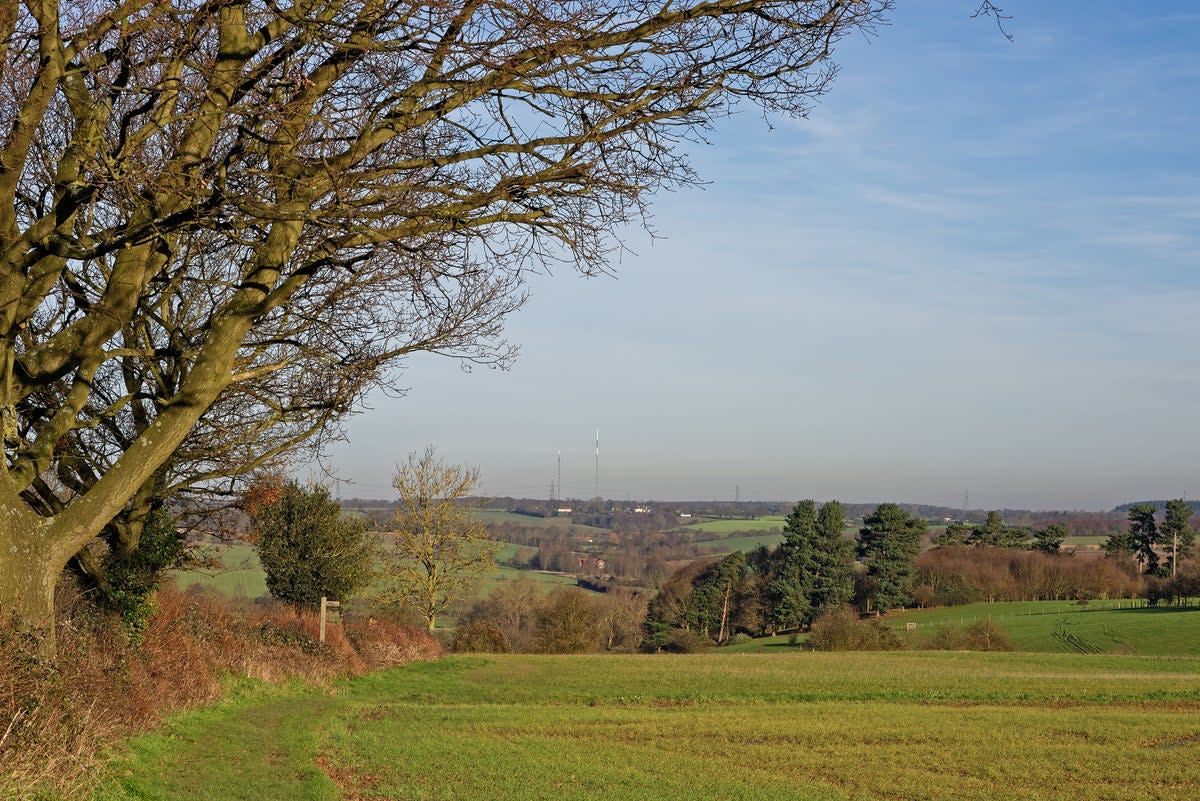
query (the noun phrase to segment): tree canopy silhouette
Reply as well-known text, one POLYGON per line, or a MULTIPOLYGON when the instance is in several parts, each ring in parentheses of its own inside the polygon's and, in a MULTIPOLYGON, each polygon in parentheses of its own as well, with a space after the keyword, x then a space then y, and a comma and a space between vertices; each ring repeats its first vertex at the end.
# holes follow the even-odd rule
POLYGON ((513 352, 501 337, 504 318, 522 304, 525 271, 554 263, 601 272, 620 226, 644 220, 654 190, 697 180, 681 149, 742 99, 773 113, 802 114, 835 74, 831 51, 839 38, 877 23, 890 0, 525 0, 25 0, 0 6, 0 403, 5 446, 0 491, 0 605, 36 624, 49 624, 55 582, 64 565, 103 532, 110 548, 134 549, 147 511, 174 492, 211 490, 328 430, 372 386, 394 380, 403 356, 423 350, 487 364, 504 364, 513 352))

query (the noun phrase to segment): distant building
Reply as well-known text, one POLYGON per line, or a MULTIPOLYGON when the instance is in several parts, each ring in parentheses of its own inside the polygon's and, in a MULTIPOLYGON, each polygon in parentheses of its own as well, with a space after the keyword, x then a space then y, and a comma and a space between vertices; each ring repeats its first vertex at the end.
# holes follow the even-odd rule
POLYGON ((599 572, 604 570, 606 566, 606 561, 601 558, 595 558, 587 556, 581 556, 577 558, 578 568, 580 572, 588 571, 599 572))
POLYGON ((569 507, 560 507, 555 511, 559 514, 569 514, 573 512, 573 508, 569 507))

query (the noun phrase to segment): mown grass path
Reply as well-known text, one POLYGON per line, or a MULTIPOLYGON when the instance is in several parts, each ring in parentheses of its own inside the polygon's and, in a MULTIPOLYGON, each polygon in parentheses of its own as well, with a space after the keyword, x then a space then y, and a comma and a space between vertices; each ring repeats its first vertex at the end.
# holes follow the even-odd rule
POLYGON ((121 775, 98 795, 99 801, 138 799, 205 801, 212 799, 493 799, 497 801, 631 799, 1029 799, 1195 799, 1200 781, 1200 659, 1097 655, 932 653, 832 654, 790 652, 777 654, 710 654, 690 656, 460 657, 399 669, 348 682, 331 695, 297 688, 256 690, 178 720, 162 733, 135 741, 121 775))

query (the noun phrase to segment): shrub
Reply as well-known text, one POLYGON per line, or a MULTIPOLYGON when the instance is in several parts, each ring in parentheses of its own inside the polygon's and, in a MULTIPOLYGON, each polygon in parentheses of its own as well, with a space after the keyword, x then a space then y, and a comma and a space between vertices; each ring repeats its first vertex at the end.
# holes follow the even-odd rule
POLYGON ((342 518, 339 504, 330 498, 328 489, 320 486, 303 487, 295 482, 287 482, 278 489, 278 498, 271 503, 253 507, 252 532, 256 540, 256 550, 266 575, 266 582, 272 597, 295 606, 316 606, 322 596, 342 600, 370 584, 375 549, 366 534, 366 522, 357 518, 342 518))
POLYGON ((580 653, 599 650, 601 637, 598 616, 591 598, 579 589, 562 588, 554 590, 543 599, 538 606, 532 647, 534 651, 544 653, 580 653))
POLYGON ((962 627, 947 624, 937 627, 924 643, 924 647, 930 650, 943 650, 950 651, 969 650, 962 627))
POLYGON ((933 650, 975 651, 1010 651, 1015 650, 1007 630, 989 619, 982 619, 963 627, 945 625, 938 627, 921 647, 933 650))
POLYGON ((10 801, 70 800, 87 798, 102 764, 102 755, 115 739, 154 726, 169 712, 210 702, 220 694, 222 673, 275 681, 299 678, 321 684, 342 676, 438 656, 441 648, 426 633, 372 620, 330 624, 325 644, 318 641, 318 616, 275 604, 243 615, 212 595, 161 589, 153 598, 153 612, 146 620, 140 645, 131 641, 109 616, 100 615, 64 580, 58 595, 58 659, 53 665, 40 656, 40 633, 5 620, 0 625, 0 798, 10 801))
POLYGON ((456 629, 452 645, 452 649, 456 652, 477 653, 512 653, 512 648, 508 638, 500 627, 494 623, 486 620, 473 620, 459 625, 456 629))
POLYGON ((965 638, 968 650, 985 651, 1013 651, 1014 647, 1007 631, 1001 626, 988 619, 981 619, 967 626, 965 630, 965 638))
MULTIPOLYGON (((17 801, 39 798, 62 798, 83 797, 90 787, 89 777, 99 764, 98 753, 111 732, 72 691, 58 670, 40 655, 41 633, 8 620, 0 630, 0 797, 17 801)), ((60 641, 60 648, 65 651, 66 643, 60 641)))
POLYGON ((858 615, 851 607, 843 606, 823 613, 813 622, 811 635, 808 641, 811 648, 824 651, 860 651, 895 650, 903 647, 903 641, 899 634, 877 619, 861 620, 858 615))
POLYGON ((704 652, 714 645, 708 637, 703 636, 696 632, 682 629, 672 631, 669 639, 662 648, 664 652, 687 654, 704 652))
POLYGON ((176 529, 174 519, 163 510, 150 512, 142 528, 136 549, 128 553, 110 549, 103 558, 104 571, 108 583, 100 595, 105 606, 119 615, 131 639, 137 642, 143 637, 150 617, 154 610, 154 593, 160 585, 165 570, 179 564, 184 556, 186 545, 184 538, 176 529))

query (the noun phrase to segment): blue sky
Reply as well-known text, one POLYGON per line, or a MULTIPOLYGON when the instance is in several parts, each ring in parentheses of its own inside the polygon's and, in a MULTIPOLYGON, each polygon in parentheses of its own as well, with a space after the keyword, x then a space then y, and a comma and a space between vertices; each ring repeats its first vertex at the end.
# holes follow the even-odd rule
POLYGON ((616 278, 586 279, 564 272, 531 280, 532 299, 510 322, 508 334, 523 350, 511 371, 463 370, 437 357, 414 357, 405 375, 406 398, 374 397, 328 460, 344 480, 342 496, 387 497, 395 464, 430 442, 449 460, 480 466, 486 493, 546 497, 560 449, 564 496, 593 495, 593 429, 601 429, 600 494, 615 498, 720 498, 791 499, 894 500, 959 505, 968 489, 972 508, 1107 508, 1125 500, 1200 494, 1200 270, 1200 8, 1193 3, 1005 2, 1013 44, 988 20, 970 20, 975 2, 899 2, 891 25, 839 48, 840 76, 807 120, 763 119, 751 108, 720 126, 711 145, 690 150, 708 187, 660 195, 655 206, 656 241, 636 229, 621 233, 631 251, 614 263, 616 278))

